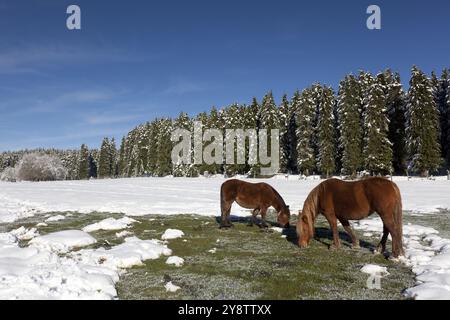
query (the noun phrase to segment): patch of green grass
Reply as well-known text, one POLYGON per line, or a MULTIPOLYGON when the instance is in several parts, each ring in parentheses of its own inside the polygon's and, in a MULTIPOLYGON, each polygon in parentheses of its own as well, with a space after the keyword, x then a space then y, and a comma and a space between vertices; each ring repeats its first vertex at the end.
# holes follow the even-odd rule
POLYGON ((124 299, 403 299, 402 290, 414 284, 414 276, 409 269, 398 263, 391 262, 380 255, 374 255, 370 250, 369 242, 376 243, 380 239, 366 238, 362 243, 367 246, 358 250, 350 249, 350 243, 343 238, 343 248, 339 250, 328 250, 331 239, 326 222, 322 220, 318 222, 318 239, 312 242, 308 249, 300 250, 295 243, 295 228, 291 227, 286 233, 287 238, 282 238, 278 232, 266 232, 258 227, 248 227, 244 220, 235 222, 232 229, 219 229, 214 218, 182 215, 182 216, 159 217, 148 223, 145 218, 139 218, 142 223, 133 228, 138 237, 159 236, 167 228, 175 228, 184 230, 186 237, 169 241, 169 247, 173 250, 173 254, 185 258, 185 264, 179 268, 166 265, 164 259, 149 261, 143 266, 129 270, 118 285, 119 296, 124 299), (373 263, 388 267, 390 275, 382 279, 381 290, 368 290, 366 284, 368 276, 359 270, 365 263, 373 263), (167 293, 162 285, 169 280, 183 289, 175 293, 167 293), (213 248, 217 249, 216 253, 207 252, 213 248), (144 233, 148 229, 154 230, 150 233, 144 233))

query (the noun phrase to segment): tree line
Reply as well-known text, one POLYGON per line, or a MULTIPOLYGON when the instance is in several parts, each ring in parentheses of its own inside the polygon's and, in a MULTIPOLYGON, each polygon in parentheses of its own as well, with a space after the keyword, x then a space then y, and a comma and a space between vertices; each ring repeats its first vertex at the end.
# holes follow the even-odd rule
MULTIPOLYGON (((362 173, 373 175, 399 174, 404 175, 417 174, 423 176, 446 172, 450 167, 450 75, 448 69, 444 69, 439 77, 433 72, 430 78, 414 65, 411 72, 408 91, 404 89, 399 74, 387 70, 376 75, 362 71, 357 75, 349 74, 340 82, 336 93, 331 86, 316 83, 301 91, 297 90, 291 98, 284 94, 279 105, 275 101, 272 92, 268 92, 260 102, 254 97, 249 105, 235 103, 220 109, 213 107, 209 111, 190 116, 183 111, 177 118, 158 118, 134 128, 123 138, 118 149, 114 139, 104 138, 99 150, 90 149, 84 143, 79 150, 38 150, 40 152, 57 154, 68 169, 68 179, 76 179, 148 176, 165 176, 169 175, 193 177, 203 173, 232 175, 239 174, 257 176, 259 172, 258 164, 204 164, 198 165, 172 164, 171 153, 174 143, 171 139, 171 132, 176 128, 193 130, 194 121, 200 121, 204 128, 231 129, 280 129, 280 173, 309 175, 315 173, 326 177, 336 174, 354 177, 362 173)), ((1 153, 0 158, 0 169, 14 165, 26 151, 1 153)))

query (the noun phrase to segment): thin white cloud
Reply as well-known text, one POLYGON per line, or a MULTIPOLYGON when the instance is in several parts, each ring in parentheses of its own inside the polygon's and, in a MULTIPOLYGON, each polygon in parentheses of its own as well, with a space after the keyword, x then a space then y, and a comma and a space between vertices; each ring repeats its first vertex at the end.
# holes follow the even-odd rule
POLYGON ((23 46, 11 48, 6 50, 0 50, 0 74, 40 73, 42 68, 55 67, 68 64, 72 65, 81 63, 86 64, 94 63, 127 62, 141 61, 149 57, 142 58, 128 52, 120 51, 116 49, 85 46, 86 47, 55 45, 44 46, 28 45, 23 46))
POLYGON ((104 113, 104 114, 91 115, 87 117, 86 118, 86 122, 89 124, 94 125, 98 125, 113 124, 129 122, 130 121, 135 120, 141 116, 137 114, 114 115, 112 115, 104 113))
POLYGON ((102 138, 107 136, 109 137, 113 136, 117 138, 125 134, 129 131, 129 128, 114 128, 98 129, 94 128, 89 129, 87 128, 84 130, 73 131, 66 133, 62 133, 51 135, 28 138, 16 138, 14 142, 8 141, 0 141, 0 150, 4 151, 9 150, 15 150, 53 147, 59 143, 66 143, 77 146, 88 140, 96 139, 99 144, 102 138))
POLYGON ((163 92, 163 94, 173 94, 180 95, 185 94, 205 91, 206 90, 206 86, 200 83, 194 82, 194 81, 182 78, 177 78, 173 80, 172 80, 170 84, 163 92))
POLYGON ((15 112, 11 112, 10 115, 17 116, 23 116, 32 114, 45 113, 60 112, 65 110, 70 107, 91 103, 110 101, 119 94, 110 90, 100 89, 80 89, 75 91, 63 90, 59 90, 58 94, 43 96, 31 97, 27 97, 23 99, 16 99, 11 102, 2 102, 0 105, 0 109, 11 109, 11 106, 15 106, 15 112))

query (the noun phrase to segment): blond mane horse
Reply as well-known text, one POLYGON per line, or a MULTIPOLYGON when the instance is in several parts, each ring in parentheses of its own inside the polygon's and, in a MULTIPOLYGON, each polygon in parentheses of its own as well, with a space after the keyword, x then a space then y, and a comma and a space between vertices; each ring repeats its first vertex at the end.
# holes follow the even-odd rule
POLYGON ((340 248, 340 243, 337 225, 339 219, 346 232, 350 235, 354 247, 359 247, 359 241, 350 226, 349 220, 360 220, 366 218, 375 212, 380 216, 383 222, 383 234, 377 249, 383 254, 386 249, 386 243, 389 233, 392 238, 392 253, 395 258, 404 254, 402 236, 402 202, 399 188, 396 184, 384 178, 374 177, 361 180, 348 182, 337 179, 329 179, 320 184, 311 191, 304 203, 303 209, 299 217, 297 225, 298 243, 301 248, 307 247, 315 232, 314 226, 316 218, 319 214, 323 214, 329 223, 333 234, 333 243, 336 248, 340 248))

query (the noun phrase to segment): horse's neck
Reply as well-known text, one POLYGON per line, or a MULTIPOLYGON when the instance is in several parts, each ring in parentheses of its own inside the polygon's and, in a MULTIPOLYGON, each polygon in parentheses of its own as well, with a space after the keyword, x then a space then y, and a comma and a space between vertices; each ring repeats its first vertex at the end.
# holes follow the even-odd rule
POLYGON ((274 192, 275 196, 273 200, 272 207, 278 212, 286 207, 286 205, 284 201, 281 196, 276 190, 272 188, 274 192))
POLYGON ((278 213, 280 211, 286 206, 283 200, 279 198, 276 198, 273 202, 272 206, 273 206, 278 213))

